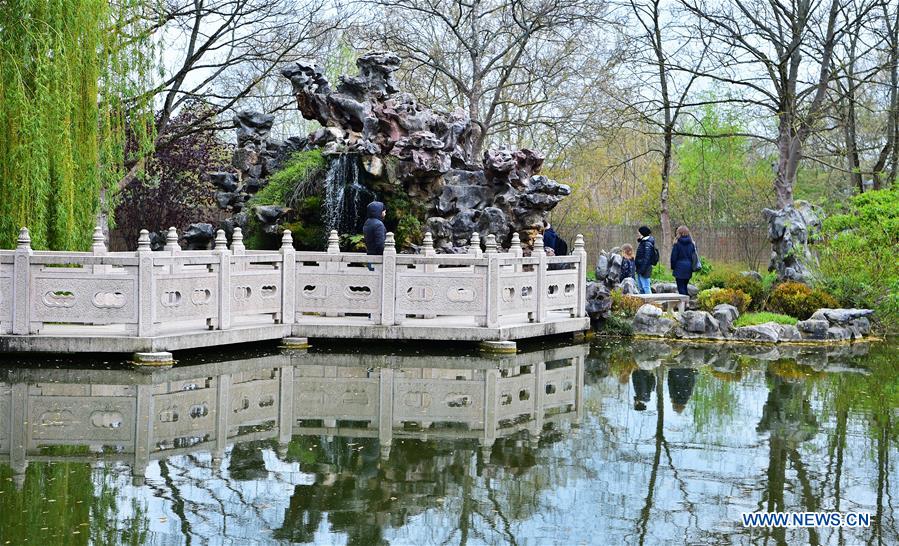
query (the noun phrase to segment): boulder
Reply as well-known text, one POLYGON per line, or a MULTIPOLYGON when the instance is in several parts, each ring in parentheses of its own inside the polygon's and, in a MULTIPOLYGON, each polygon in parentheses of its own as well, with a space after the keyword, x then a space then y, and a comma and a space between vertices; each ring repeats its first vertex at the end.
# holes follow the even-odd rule
POLYGON ((725 335, 729 333, 734 322, 740 315, 738 310, 735 306, 728 304, 719 304, 713 308, 712 316, 718 321, 720 327, 721 333, 725 335))
POLYGON ((774 323, 767 323, 758 325, 740 327, 735 329, 733 335, 734 339, 749 341, 755 341, 765 343, 776 343, 779 339, 779 331, 774 323))
POLYGON ((827 339, 827 331, 829 327, 828 320, 810 319, 803 321, 799 321, 796 326, 803 339, 810 340, 822 340, 827 339))
POLYGON ((839 341, 850 340, 852 337, 852 333, 849 328, 845 327, 836 326, 832 326, 827 329, 826 338, 829 340, 839 341))
POLYGON ((632 295, 639 293, 635 278, 626 278, 619 283, 619 287, 623 295, 632 295))
POLYGON ((237 176, 235 173, 227 172, 212 172, 208 173, 211 183, 218 188, 225 192, 234 192, 237 190, 239 181, 237 176))
POLYGON ((203 250, 211 248, 213 242, 215 238, 215 231, 212 225, 207 223, 194 223, 189 226, 183 236, 187 244, 187 250, 203 250))
POLYGON ((873 314, 873 310, 867 309, 858 309, 854 308, 844 309, 835 309, 823 308, 818 310, 809 318, 815 320, 826 320, 832 325, 845 325, 855 320, 862 318, 866 319, 873 314))
POLYGON ((762 275, 759 272, 755 271, 745 271, 741 272, 742 277, 743 276, 749 277, 761 282, 763 279, 762 275))
MULTIPOLYGON (((665 294, 678 292, 676 283, 670 282, 656 282, 651 285, 652 293, 661 293, 665 294)), ((692 284, 688 284, 688 293, 689 297, 694 298, 699 292, 698 287, 692 284)))
POLYGON ((774 323, 765 323, 770 324, 778 331, 778 338, 780 342, 794 341, 798 341, 803 339, 801 334, 797 327, 793 325, 780 324, 774 323))
POLYGON ((709 313, 705 311, 686 311, 680 314, 679 319, 680 325, 685 334, 697 334, 703 337, 718 337, 720 334, 720 326, 718 321, 709 313))
POLYGON ((807 264, 813 259, 808 244, 814 243, 821 226, 820 211, 806 201, 798 201, 782 209, 764 209, 763 213, 768 224, 768 238, 772 245, 772 252, 768 271, 776 271, 779 280, 789 280, 805 282, 809 274, 807 264))
POLYGON ((605 284, 596 282, 588 282, 586 288, 586 311, 592 319, 607 318, 610 314, 612 303, 609 290, 605 284))
POLYGON ((645 304, 638 309, 633 321, 634 333, 639 335, 658 336, 662 337, 671 335, 675 324, 673 320, 664 316, 661 309, 651 304, 645 304))

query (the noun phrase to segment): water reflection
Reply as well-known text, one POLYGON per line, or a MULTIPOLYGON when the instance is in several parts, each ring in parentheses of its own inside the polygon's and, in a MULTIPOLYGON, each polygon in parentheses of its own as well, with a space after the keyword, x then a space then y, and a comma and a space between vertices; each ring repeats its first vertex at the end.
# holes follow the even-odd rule
POLYGON ((263 543, 386 544, 761 543, 895 543, 896 448, 899 443, 899 373, 893 360, 895 345, 838 347, 833 349, 669 344, 655 341, 535 350, 502 359, 327 353, 281 353, 181 367, 147 374, 128 370, 12 369, 0 371, 0 543, 44 540, 83 543, 263 543), (869 529, 782 529, 749 531, 738 526, 740 512, 761 510, 854 510, 874 513, 876 525, 869 529))

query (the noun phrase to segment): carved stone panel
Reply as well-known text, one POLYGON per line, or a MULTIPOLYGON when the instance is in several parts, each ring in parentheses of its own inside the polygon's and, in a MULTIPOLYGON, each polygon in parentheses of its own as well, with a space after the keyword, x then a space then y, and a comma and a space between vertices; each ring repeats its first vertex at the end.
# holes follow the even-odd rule
POLYGON ((397 314, 471 315, 482 315, 486 309, 486 279, 483 275, 458 273, 447 271, 405 273, 397 272, 396 308, 397 314))
POLYGON ((404 421, 449 422, 465 424, 470 429, 483 429, 484 381, 477 381, 442 379, 411 379, 399 378, 394 381, 394 422, 404 421))
POLYGON ((372 378, 308 377, 297 377, 294 386, 294 411, 295 419, 350 420, 376 422, 378 418, 379 398, 379 381, 377 377, 372 378))
POLYGON ((347 268, 342 271, 311 274, 301 268, 297 273, 296 295, 297 301, 296 312, 332 311, 337 312, 375 312, 380 309, 381 291, 381 279, 379 274, 358 272, 360 268, 347 268))
POLYGON ((546 291, 544 298, 547 310, 573 308, 577 306, 578 286, 578 275, 576 270, 562 270, 560 271, 548 271, 546 274, 546 291))
POLYGON ((282 282, 280 270, 274 270, 269 272, 247 271, 232 272, 230 281, 231 293, 231 305, 232 315, 248 315, 281 312, 282 282))
POLYGON ((511 314, 535 311, 537 298, 537 272, 508 273, 504 272, 501 278, 500 299, 500 314, 511 314))
POLYGON ((31 320, 43 322, 60 322, 98 324, 125 323, 134 324, 137 320, 137 282, 135 277, 120 275, 93 275, 86 270, 77 270, 68 275, 37 273, 32 280, 31 320))
POLYGON ((156 322, 162 322, 169 319, 192 319, 213 317, 217 315, 218 301, 218 283, 216 273, 194 272, 160 276, 155 279, 155 296, 156 322))

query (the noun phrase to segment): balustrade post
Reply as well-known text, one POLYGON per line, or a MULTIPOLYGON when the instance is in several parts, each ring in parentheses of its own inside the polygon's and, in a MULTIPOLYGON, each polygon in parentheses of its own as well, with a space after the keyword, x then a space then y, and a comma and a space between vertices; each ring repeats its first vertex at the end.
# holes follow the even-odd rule
MULTIPOLYGON (((433 245, 433 237, 431 232, 429 230, 424 234, 422 248, 422 254, 426 257, 431 257, 436 256, 436 251, 433 245)), ((436 273, 437 269, 437 264, 426 264, 428 263, 422 265, 424 274, 436 273)), ((436 318, 436 314, 432 313, 426 313, 420 316, 423 318, 429 319, 436 318)))
POLYGON ((216 378, 215 424, 215 446, 213 454, 213 462, 217 464, 221 462, 227 445, 229 425, 229 415, 231 412, 230 395, 230 391, 232 383, 232 378, 231 374, 222 374, 216 378))
POLYGON ((145 229, 140 231, 137 248, 138 268, 138 320, 137 335, 143 337, 152 336, 154 331, 155 309, 155 303, 154 260, 148 231, 145 229))
POLYGON ((395 301, 396 279, 396 251, 394 233, 388 232, 385 239, 385 246, 383 255, 381 285, 380 325, 394 325, 395 321, 395 301))
POLYGON ((491 328, 499 327, 499 312, 501 283, 500 278, 499 256, 497 246, 496 239, 493 234, 489 234, 486 239, 486 251, 487 263, 485 284, 486 288, 485 326, 491 328))
POLYGON ((282 238, 282 245, 280 251, 282 255, 282 301, 281 324, 294 324, 296 319, 295 315, 296 301, 296 261, 292 235, 290 230, 285 229, 282 238))
POLYGON ((577 267, 577 306, 572 315, 576 317, 582 317, 586 316, 586 287, 587 255, 584 238, 582 234, 577 234, 575 241, 573 254, 579 257, 579 261, 577 267))
MULTIPOLYGON (((95 226, 92 236, 92 244, 91 251, 94 256, 104 256, 108 254, 105 237, 101 226, 95 226)), ((111 272, 111 265, 95 265, 92 266, 91 271, 95 274, 111 272)))
MULTIPOLYGON (((340 254, 339 241, 339 235, 337 230, 331 230, 328 237, 327 243, 326 254, 335 256, 340 254)), ((340 262, 329 260, 325 262, 325 270, 327 273, 336 274, 340 269, 340 262)), ((336 311, 325 311, 323 316, 330 317, 340 316, 336 311)))
POLYGON ((155 403, 153 392, 153 385, 139 383, 136 387, 136 397, 134 427, 133 433, 134 437, 134 460, 132 468, 132 476, 141 480, 145 477, 146 470, 148 466, 153 448, 153 436, 155 417, 155 403))
POLYGON ((227 246, 227 240, 225 231, 221 229, 217 231, 215 242, 214 251, 219 257, 218 296, 218 329, 223 330, 230 328, 231 316, 231 287, 230 278, 232 255, 227 246))
MULTIPOLYGON (((166 242, 163 249, 170 254, 175 255, 181 253, 181 248, 178 242, 178 235, 176 227, 170 227, 167 232, 166 237, 166 242)), ((181 272, 182 266, 180 263, 173 261, 169 268, 170 273, 177 273, 181 272)))
POLYGON ((534 320, 537 322, 544 322, 546 318, 547 290, 547 269, 545 248, 542 234, 538 234, 535 239, 532 256, 538 258, 538 263, 534 266, 536 269, 536 279, 537 277, 536 288, 537 295, 536 302, 536 310, 534 314, 534 320))
POLYGON ((483 418, 484 420, 484 434, 482 446, 489 449, 495 443, 497 427, 497 408, 498 398, 496 395, 497 386, 499 375, 499 370, 494 368, 486 370, 485 375, 485 385, 484 408, 483 418))
MULTIPOLYGON (((523 248, 521 242, 520 237, 518 232, 513 232, 511 241, 509 251, 514 257, 519 258, 523 257, 523 248)), ((516 261, 513 270, 517 273, 522 271, 522 266, 520 261, 516 261)))
POLYGON ((482 250, 480 244, 480 238, 479 233, 475 231, 471 236, 468 250, 468 254, 477 257, 482 257, 482 250))
POLYGON ((30 320, 31 310, 30 305, 31 283, 30 259, 33 254, 29 232, 24 226, 20 231, 14 255, 13 284, 13 297, 12 301, 13 313, 13 334, 22 335, 29 334, 31 330, 30 320))
POLYGON ((392 444, 394 393, 394 370, 389 368, 381 368, 379 371, 379 403, 378 426, 378 435, 381 457, 386 459, 389 455, 392 444))

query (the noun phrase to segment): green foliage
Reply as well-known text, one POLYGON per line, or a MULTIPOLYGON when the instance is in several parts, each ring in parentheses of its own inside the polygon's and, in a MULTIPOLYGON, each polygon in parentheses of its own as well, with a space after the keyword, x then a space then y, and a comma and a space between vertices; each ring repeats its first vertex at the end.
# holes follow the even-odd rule
POLYGON ((624 295, 620 290, 616 289, 611 292, 611 299, 612 303, 611 310, 614 313, 625 318, 633 318, 636 314, 637 310, 645 303, 639 298, 629 295, 624 295))
POLYGON ((339 245, 342 250, 348 252, 365 252, 364 234, 341 234, 339 245))
POLYGON ((719 304, 730 304, 737 308, 740 313, 744 313, 751 303, 751 297, 743 291, 726 288, 719 288, 715 287, 701 291, 697 297, 697 301, 701 309, 710 312, 719 304))
POLYGON ((295 209, 300 201, 316 193, 316 187, 327 167, 327 163, 319 149, 294 152, 282 168, 270 177, 267 184, 255 194, 249 203, 250 206, 261 205, 282 205, 295 209))
POLYGON ((872 308, 876 311, 875 317, 891 330, 899 327, 899 261, 896 250, 899 246, 899 186, 889 189, 862 193, 850 199, 846 212, 825 218, 823 229, 823 243, 816 246, 819 257, 819 267, 816 273, 816 284, 832 293, 844 306, 872 308))
POLYGON ((795 325, 798 321, 796 318, 781 314, 769 312, 752 312, 739 316, 733 325, 738 327, 756 325, 771 322, 787 325, 795 325))
POLYGON ((822 290, 812 288, 802 283, 794 282, 785 282, 776 286, 769 297, 766 308, 770 311, 787 315, 803 320, 808 319, 818 308, 833 308, 839 306, 838 302, 830 295, 822 290))
POLYGON ((674 282, 675 280, 674 276, 668 268, 662 264, 662 259, 660 262, 654 266, 651 275, 651 279, 659 281, 674 282))
POLYGON ((407 248, 413 244, 420 244, 422 239, 422 226, 421 221, 425 215, 422 209, 422 203, 411 201, 405 193, 398 192, 391 194, 385 194, 383 198, 387 211, 385 222, 389 230, 394 230, 397 249, 407 248))
POLYGON ((20 226, 30 227, 33 247, 76 250, 88 248, 99 210, 110 212, 113 193, 128 164, 152 149, 153 116, 149 97, 141 94, 150 84, 152 46, 141 14, 146 0, 111 2, 104 0, 35 0, 27 2, 0 2, 0 196, 0 247, 13 247, 20 226))
POLYGON ((751 302, 748 309, 753 310, 761 310, 766 300, 766 292, 762 282, 750 276, 744 275, 738 273, 728 275, 725 282, 725 288, 728 288, 741 291, 750 296, 751 302))
POLYGON ((600 322, 597 329, 597 332, 603 335, 618 336, 622 336, 626 337, 633 336, 633 328, 631 320, 613 313, 609 318, 600 322))

